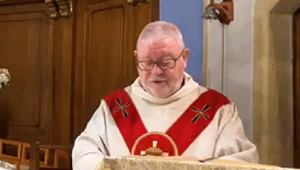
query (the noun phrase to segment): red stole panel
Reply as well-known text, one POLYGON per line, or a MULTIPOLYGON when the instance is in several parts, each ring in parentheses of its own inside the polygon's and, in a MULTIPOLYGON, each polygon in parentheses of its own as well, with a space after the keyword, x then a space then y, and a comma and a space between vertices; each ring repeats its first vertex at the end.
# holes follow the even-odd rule
POLYGON ((146 133, 147 133, 147 131, 134 105, 131 99, 128 95, 127 92, 122 89, 122 90, 117 91, 110 95, 104 98, 108 106, 121 134, 122 134, 123 138, 126 143, 130 151, 133 146, 134 142, 142 135, 146 133))
POLYGON ((162 135, 149 133, 149 135, 135 107, 127 92, 123 90, 120 90, 104 98, 119 129, 127 146, 130 151, 135 150, 133 153, 139 155, 143 151, 152 146, 153 141, 158 141, 157 147, 170 155, 181 155, 212 121, 219 108, 230 102, 225 96, 213 90, 209 90, 203 93, 198 99, 194 101, 171 127, 162 135), (176 145, 176 149, 174 149, 174 145, 176 145))

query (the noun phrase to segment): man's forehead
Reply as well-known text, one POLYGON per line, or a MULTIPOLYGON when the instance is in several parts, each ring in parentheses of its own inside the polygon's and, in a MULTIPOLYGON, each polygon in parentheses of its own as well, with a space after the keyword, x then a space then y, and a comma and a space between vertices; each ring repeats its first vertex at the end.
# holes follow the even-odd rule
POLYGON ((173 51, 177 51, 180 47, 180 46, 177 41, 172 38, 160 38, 162 39, 150 40, 146 40, 140 41, 140 43, 138 45, 138 52, 141 53, 150 53, 153 51, 155 51, 165 53, 173 53, 173 51))
POLYGON ((154 37, 152 38, 140 40, 139 45, 150 46, 150 47, 162 45, 167 44, 178 44, 178 43, 175 38, 171 37, 154 37))

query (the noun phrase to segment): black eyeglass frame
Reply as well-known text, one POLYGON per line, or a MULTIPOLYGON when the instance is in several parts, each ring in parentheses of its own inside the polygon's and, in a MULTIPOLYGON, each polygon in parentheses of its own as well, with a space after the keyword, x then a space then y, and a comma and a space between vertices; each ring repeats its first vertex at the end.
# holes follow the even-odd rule
POLYGON ((162 70, 166 70, 174 68, 176 65, 177 60, 181 57, 183 56, 183 51, 184 53, 185 49, 183 49, 180 54, 177 58, 169 59, 167 59, 159 61, 140 61, 136 60, 136 64, 138 68, 142 71, 151 71, 154 67, 154 65, 156 65, 162 69, 162 70), (172 61, 174 62, 173 66, 165 68, 161 66, 163 62, 165 62, 166 61, 172 61), (149 66, 149 69, 144 69, 140 67, 140 63, 152 63, 151 70, 149 66))

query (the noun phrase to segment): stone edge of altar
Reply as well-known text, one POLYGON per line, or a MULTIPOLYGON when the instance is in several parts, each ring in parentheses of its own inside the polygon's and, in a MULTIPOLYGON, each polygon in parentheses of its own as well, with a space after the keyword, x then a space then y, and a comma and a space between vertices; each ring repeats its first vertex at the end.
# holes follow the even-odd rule
POLYGON ((171 160, 152 157, 104 157, 98 164, 94 170, 133 170, 137 169, 160 170, 170 169, 175 170, 200 170, 204 169, 225 170, 239 169, 240 170, 297 170, 295 169, 286 167, 282 167, 271 165, 260 164, 241 162, 222 160, 203 162, 190 161, 177 159, 171 160))

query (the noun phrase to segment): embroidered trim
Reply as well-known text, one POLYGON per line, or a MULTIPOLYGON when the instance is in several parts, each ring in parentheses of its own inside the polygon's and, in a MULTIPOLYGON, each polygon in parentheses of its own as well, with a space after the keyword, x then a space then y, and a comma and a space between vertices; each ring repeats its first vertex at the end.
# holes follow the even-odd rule
MULTIPOLYGON (((159 135, 165 138, 170 142, 172 146, 174 151, 174 155, 176 156, 180 155, 178 153, 178 148, 176 144, 172 138, 168 135, 164 133, 155 131, 151 132, 149 132, 142 135, 136 140, 132 148, 131 153, 133 155, 135 154, 137 145, 138 145, 141 140, 145 138, 154 134, 157 135, 159 135)), ((143 154, 142 152, 141 154, 143 154)))
POLYGON ((196 117, 195 115, 191 121, 194 123, 198 123, 197 122, 202 116, 206 121, 209 120, 209 116, 207 116, 205 112, 210 109, 210 107, 207 103, 202 109, 203 110, 199 110, 197 107, 193 107, 192 111, 197 113, 196 117))
POLYGON ((121 111, 122 112, 124 117, 128 117, 128 113, 126 109, 126 108, 130 106, 130 102, 129 104, 128 102, 123 105, 123 104, 122 100, 118 98, 117 100, 116 98, 116 103, 117 103, 119 107, 114 108, 115 113, 116 112, 121 111))

